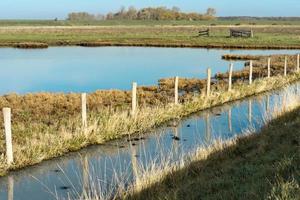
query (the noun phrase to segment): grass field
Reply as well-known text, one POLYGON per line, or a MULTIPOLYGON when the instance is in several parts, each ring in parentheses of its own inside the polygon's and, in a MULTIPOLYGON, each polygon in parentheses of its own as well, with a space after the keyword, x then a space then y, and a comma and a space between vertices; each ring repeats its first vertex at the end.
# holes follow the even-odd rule
POLYGON ((172 170, 157 183, 150 185, 136 194, 128 196, 126 199, 133 199, 137 200, 141 199, 185 199, 194 200, 203 199, 207 200, 236 199, 259 199, 282 200, 298 200, 300 196, 300 107, 283 115, 267 124, 259 133, 240 138, 224 147, 216 147, 207 157, 200 154, 200 157, 185 167, 179 170, 172 170))
POLYGON ((235 19, 231 20, 219 19, 217 20, 204 20, 198 21, 176 20, 159 20, 161 21, 155 20, 110 20, 88 21, 79 21, 57 20, 58 21, 52 20, 0 20, 0 26, 80 26, 84 25, 87 26, 91 25, 100 26, 113 26, 118 25, 129 26, 144 25, 148 26, 165 25, 179 26, 186 25, 193 25, 197 26, 206 25, 204 26, 210 25, 214 26, 215 25, 274 25, 272 26, 281 25, 300 25, 300 21, 296 20, 254 20, 256 19, 250 20, 246 20, 240 19, 242 20, 235 19))
POLYGON ((0 23, 0 46, 13 46, 17 43, 35 42, 44 43, 54 46, 67 45, 102 46, 110 45, 123 46, 141 46, 202 47, 235 48, 300 48, 300 22, 296 21, 266 21, 248 22, 220 20, 214 21, 154 21, 102 21, 86 23, 84 22, 54 21, 2 21, 0 23), (254 31, 254 38, 229 38, 229 29, 233 27, 239 29, 248 29, 252 28, 254 31), (204 29, 209 26, 211 30, 211 37, 197 37, 197 34, 200 29, 204 29))

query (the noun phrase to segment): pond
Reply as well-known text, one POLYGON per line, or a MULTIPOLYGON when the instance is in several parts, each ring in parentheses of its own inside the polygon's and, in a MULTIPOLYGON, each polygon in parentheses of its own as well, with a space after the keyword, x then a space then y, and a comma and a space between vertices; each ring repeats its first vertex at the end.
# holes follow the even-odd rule
MULTIPOLYGON (((207 67, 212 68, 212 73, 227 71, 229 63, 221 59, 222 54, 249 54, 253 55, 272 54, 295 54, 300 52, 296 50, 232 50, 210 49, 172 48, 153 48, 131 47, 97 47, 93 48, 79 47, 51 47, 47 49, 34 49, 30 50, 26 49, 0 48, 0 95, 12 93, 24 94, 34 92, 92 92, 99 89, 129 89, 132 82, 136 82, 140 85, 152 85, 157 84, 158 79, 177 76, 191 78, 205 78, 207 67)), ((243 68, 243 62, 236 62, 234 70, 243 68)))

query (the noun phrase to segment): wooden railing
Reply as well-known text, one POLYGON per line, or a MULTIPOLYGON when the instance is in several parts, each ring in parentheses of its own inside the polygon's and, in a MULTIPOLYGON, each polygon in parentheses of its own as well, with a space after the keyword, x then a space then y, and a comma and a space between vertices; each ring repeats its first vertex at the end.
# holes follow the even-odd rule
POLYGON ((254 37, 254 35, 253 30, 238 30, 230 29, 230 37, 252 37, 250 38, 254 37))

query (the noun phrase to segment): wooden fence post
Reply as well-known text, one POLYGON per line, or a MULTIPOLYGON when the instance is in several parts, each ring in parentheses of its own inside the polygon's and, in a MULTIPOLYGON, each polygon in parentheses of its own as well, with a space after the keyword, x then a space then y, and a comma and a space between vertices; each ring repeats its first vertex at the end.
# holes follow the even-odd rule
POLYGON ((233 63, 231 63, 229 67, 229 78, 228 83, 229 81, 228 85, 229 83, 228 88, 229 93, 232 89, 232 79, 233 67, 233 63))
POLYGON ((300 54, 297 54, 297 64, 296 71, 299 72, 300 70, 300 54))
POLYGON ((255 37, 254 36, 254 33, 252 28, 250 32, 251 32, 250 35, 251 33, 251 38, 255 37))
POLYGON ((12 138, 11 121, 11 108, 3 108, 4 125, 5 133, 6 148, 7 164, 10 165, 14 162, 13 155, 12 138))
POLYGON ((176 106, 178 103, 178 92, 179 78, 177 75, 175 78, 175 86, 174 90, 175 88, 174 99, 175 97, 174 102, 176 106))
POLYGON ((285 56, 284 69, 284 76, 287 76, 287 56, 285 56))
POLYGON ((249 73, 249 85, 253 84, 252 83, 252 79, 253 67, 253 62, 251 59, 250 64, 249 68, 250 66, 249 73))
POLYGON ((81 97, 82 109, 82 126, 85 130, 87 127, 87 98, 86 100, 87 95, 86 93, 82 93, 81 97))
POLYGON ((137 102, 137 84, 138 83, 134 82, 132 84, 132 115, 135 115, 136 114, 137 102))
POLYGON ((207 70, 207 91, 206 89, 207 93, 207 97, 210 96, 211 84, 211 70, 209 67, 207 70))
POLYGON ((271 59, 269 56, 268 61, 268 72, 267 77, 270 78, 271 76, 271 59))

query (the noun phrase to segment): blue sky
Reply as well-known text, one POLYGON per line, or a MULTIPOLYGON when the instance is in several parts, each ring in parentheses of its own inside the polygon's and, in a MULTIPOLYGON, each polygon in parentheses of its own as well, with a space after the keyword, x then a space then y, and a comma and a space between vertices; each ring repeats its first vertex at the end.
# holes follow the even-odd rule
POLYGON ((180 7, 183 11, 191 11, 204 12, 207 7, 213 7, 217 9, 219 16, 300 16, 299 12, 300 8, 300 0, 130 0, 54 0, 0 0, 0 19, 34 19, 49 18, 51 19, 57 17, 61 19, 66 18, 67 13, 75 11, 85 11, 93 13, 106 13, 109 11, 117 11, 123 4, 125 7, 132 5, 138 8, 150 6, 165 6, 169 7, 176 6, 180 7))

